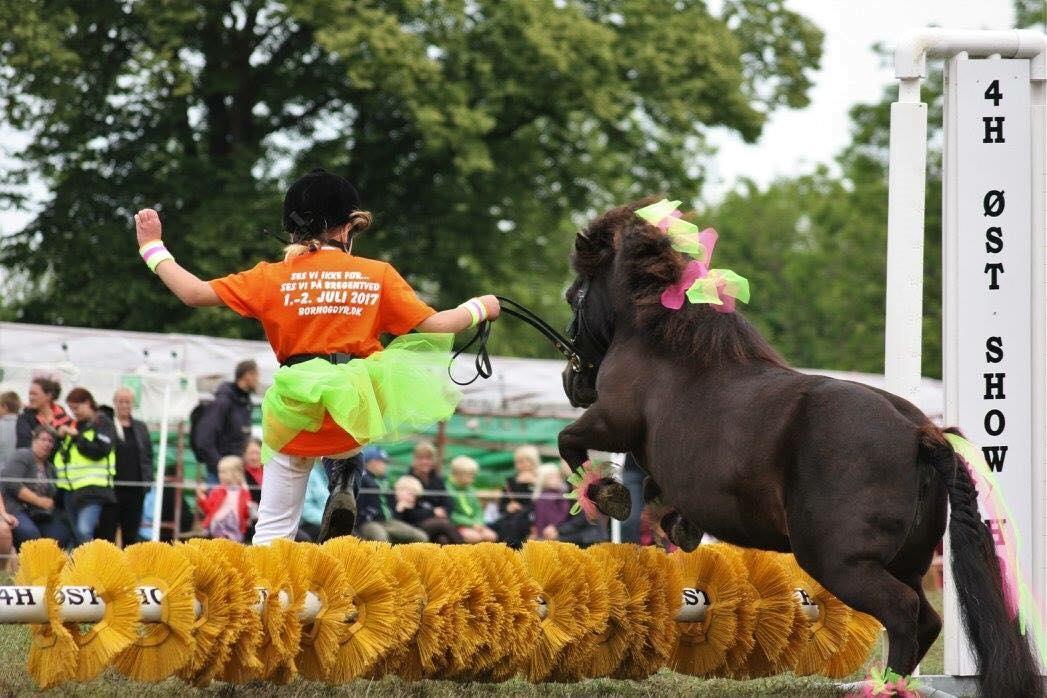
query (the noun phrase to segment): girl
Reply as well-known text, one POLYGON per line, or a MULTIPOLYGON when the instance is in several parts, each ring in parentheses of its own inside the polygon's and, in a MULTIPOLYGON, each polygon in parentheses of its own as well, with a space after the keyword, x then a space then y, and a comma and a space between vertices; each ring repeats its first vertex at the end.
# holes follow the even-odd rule
POLYGON ((395 505, 393 515, 398 520, 423 531, 430 542, 445 544, 459 544, 464 541, 456 528, 448 519, 434 516, 432 505, 423 497, 424 487, 418 479, 411 475, 403 475, 394 484, 395 505))
POLYGON ((500 517, 493 526, 500 539, 507 543, 510 547, 519 548, 527 538, 531 528, 533 513, 533 493, 535 485, 536 474, 540 461, 538 449, 531 445, 525 445, 517 448, 514 453, 514 462, 515 474, 506 479, 503 488, 503 495, 499 502, 500 517))
MULTIPOLYGON (((293 538, 300 520, 307 480, 315 457, 347 458, 371 441, 395 439, 451 416, 460 397, 445 374, 454 333, 498 316, 499 304, 493 296, 470 299, 457 308, 438 312, 423 303, 389 263, 351 255, 353 238, 371 224, 371 214, 360 209, 359 194, 345 178, 317 169, 297 180, 286 192, 282 222, 291 239, 281 263, 262 262, 248 270, 206 283, 179 265, 163 244, 160 219, 155 211, 145 208, 135 216, 140 255, 178 299, 193 307, 225 305, 243 316, 259 320, 281 366, 263 400, 264 479, 254 543, 266 543, 277 538, 293 538), (398 337, 383 351, 380 334, 405 335, 412 330, 427 333, 398 337)), ((351 530, 356 506, 348 504, 329 519, 339 519, 338 529, 351 530)))
POLYGON ((211 538, 223 538, 242 543, 248 526, 251 499, 244 478, 243 460, 236 456, 224 456, 218 463, 218 474, 219 484, 215 486, 207 493, 202 486, 197 489, 198 507, 204 515, 202 526, 211 538))
POLYGON ((564 497, 567 490, 560 466, 546 463, 538 468, 533 494, 534 504, 534 538, 541 540, 555 540, 559 538, 558 527, 569 518, 569 513, 572 503, 564 497))

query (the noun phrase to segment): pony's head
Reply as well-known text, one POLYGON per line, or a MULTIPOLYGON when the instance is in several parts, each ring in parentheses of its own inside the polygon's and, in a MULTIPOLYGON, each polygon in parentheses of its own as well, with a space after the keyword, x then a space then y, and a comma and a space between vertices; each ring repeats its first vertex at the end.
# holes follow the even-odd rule
POLYGON ((766 362, 785 366, 784 361, 740 313, 718 313, 707 305, 686 304, 679 310, 666 309, 661 298, 666 288, 679 281, 690 258, 674 249, 670 239, 662 230, 637 216, 636 211, 657 201, 661 197, 651 197, 606 211, 576 235, 572 263, 576 276, 565 296, 574 314, 569 334, 579 350, 593 361, 594 368, 578 372, 569 367, 563 373, 565 391, 573 405, 586 407, 596 400, 596 374, 617 332, 640 333, 651 353, 676 356, 697 369, 730 363, 766 362))

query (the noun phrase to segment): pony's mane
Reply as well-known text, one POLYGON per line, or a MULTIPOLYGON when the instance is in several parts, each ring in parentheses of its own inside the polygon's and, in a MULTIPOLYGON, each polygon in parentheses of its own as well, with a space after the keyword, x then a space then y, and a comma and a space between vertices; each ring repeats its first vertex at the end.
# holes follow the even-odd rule
POLYGON ((679 280, 689 258, 673 249, 667 235, 635 215, 635 211, 656 201, 661 197, 650 197, 608 211, 596 218, 582 234, 589 242, 577 245, 572 260, 576 273, 590 277, 613 272, 612 287, 618 309, 633 308, 636 329, 657 348, 708 366, 736 363, 764 362, 783 367, 788 365, 745 317, 738 312, 720 314, 707 305, 686 303, 679 311, 666 308, 661 304, 661 293, 679 280))

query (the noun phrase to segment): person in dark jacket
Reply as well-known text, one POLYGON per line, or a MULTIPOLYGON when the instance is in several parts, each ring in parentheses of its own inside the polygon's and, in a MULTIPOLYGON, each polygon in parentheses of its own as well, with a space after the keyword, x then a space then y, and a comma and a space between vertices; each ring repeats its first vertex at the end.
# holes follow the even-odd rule
POLYGON ((393 494, 389 490, 387 479, 387 468, 390 459, 387 452, 375 446, 367 446, 362 452, 365 468, 361 481, 361 487, 357 500, 356 534, 362 539, 398 543, 425 542, 429 540, 427 534, 422 530, 394 517, 395 505, 393 494))
POLYGON ((31 382, 28 394, 28 405, 19 416, 16 425, 16 448, 29 448, 31 444, 36 427, 41 426, 50 429, 55 440, 56 451, 61 440, 57 431, 61 427, 71 425, 74 420, 57 402, 61 394, 61 387, 58 382, 45 377, 36 377, 31 382))
MULTIPOLYGON (((119 388, 113 396, 114 413, 113 417, 116 482, 151 482, 153 478, 153 457, 152 444, 148 428, 145 423, 132 417, 135 398, 134 392, 128 388, 119 388)), ((98 528, 98 535, 115 543, 117 529, 120 533, 122 545, 127 546, 137 542, 143 513, 143 503, 149 485, 115 485, 116 503, 104 506, 98 528)))
POLYGON ((438 471, 437 452, 432 443, 423 440, 416 445, 412 454, 412 460, 410 474, 421 482, 426 493, 420 499, 432 507, 435 516, 439 518, 448 519, 452 508, 452 502, 447 490, 445 482, 438 471))
POLYGON ((503 487, 503 495, 499 502, 499 518, 492 527, 497 533, 500 539, 512 548, 520 548, 530 535, 533 519, 533 494, 537 470, 541 462, 537 447, 526 445, 517 448, 514 453, 514 461, 515 473, 506 480, 503 487))
POLYGON ((61 439, 55 460, 58 490, 62 490, 64 510, 70 515, 77 540, 81 543, 93 540, 103 506, 116 503, 113 483, 115 476, 115 456, 113 452, 115 433, 112 421, 100 411, 91 393, 83 388, 73 388, 66 400, 77 422, 74 426, 62 426, 57 430, 61 439))
POLYGON ((56 539, 63 548, 70 542, 69 532, 59 514, 56 503, 55 472, 49 460, 55 441, 50 431, 41 425, 36 427, 29 447, 15 450, 3 465, 0 476, 3 480, 3 500, 7 513, 15 518, 16 522, 12 530, 15 545, 20 546, 23 542, 44 537, 56 539))
POLYGON ((199 449, 207 469, 207 481, 211 484, 218 483, 217 466, 220 459, 228 455, 242 456, 251 433, 252 421, 252 408, 251 396, 259 387, 259 373, 257 365, 252 359, 237 363, 233 382, 222 383, 215 392, 215 398, 207 407, 200 419, 197 430, 195 447, 199 449))

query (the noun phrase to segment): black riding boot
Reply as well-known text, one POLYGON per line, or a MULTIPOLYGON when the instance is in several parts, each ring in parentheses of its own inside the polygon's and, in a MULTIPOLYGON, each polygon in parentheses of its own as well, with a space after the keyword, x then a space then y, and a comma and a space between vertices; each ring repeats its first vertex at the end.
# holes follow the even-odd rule
POLYGON ((363 467, 362 455, 358 454, 348 458, 340 459, 323 458, 323 465, 329 479, 329 495, 321 521, 317 541, 321 543, 329 539, 352 534, 355 524, 357 511, 356 499, 359 489, 359 482, 363 467))

